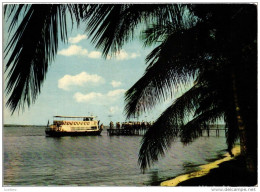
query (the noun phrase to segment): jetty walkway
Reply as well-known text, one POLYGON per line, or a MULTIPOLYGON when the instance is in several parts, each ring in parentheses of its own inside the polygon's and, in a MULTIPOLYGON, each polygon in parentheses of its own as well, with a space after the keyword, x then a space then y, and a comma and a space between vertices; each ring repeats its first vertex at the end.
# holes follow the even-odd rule
MULTIPOLYGON (((145 134, 147 130, 151 127, 153 123, 151 122, 125 122, 121 124, 118 121, 115 128, 113 122, 110 122, 110 126, 108 130, 107 128, 107 135, 112 136, 121 136, 119 135, 126 136, 141 136, 145 134)), ((202 129, 198 134, 198 136, 209 136, 207 137, 214 136, 218 137, 220 136, 220 132, 224 132, 225 136, 227 134, 227 130, 224 128, 220 128, 217 126, 213 126, 208 129, 202 129)))

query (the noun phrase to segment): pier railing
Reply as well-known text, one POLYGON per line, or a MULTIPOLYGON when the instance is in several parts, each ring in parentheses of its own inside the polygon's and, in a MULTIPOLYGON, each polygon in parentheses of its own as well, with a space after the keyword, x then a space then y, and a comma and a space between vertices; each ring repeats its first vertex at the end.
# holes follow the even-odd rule
POLYGON ((145 129, 107 129, 107 134, 110 136, 117 135, 115 136, 123 135, 132 136, 130 135, 135 136, 144 135, 146 131, 145 129))
MULTIPOLYGON (((147 129, 107 129, 107 134, 110 136, 121 136, 119 135, 126 136, 137 136, 144 135, 146 133, 147 129)), ((222 128, 212 128, 210 129, 202 129, 200 132, 199 131, 197 136, 209 136, 207 137, 214 136, 219 137, 221 131, 224 131, 225 137, 227 133, 226 129, 222 128)))

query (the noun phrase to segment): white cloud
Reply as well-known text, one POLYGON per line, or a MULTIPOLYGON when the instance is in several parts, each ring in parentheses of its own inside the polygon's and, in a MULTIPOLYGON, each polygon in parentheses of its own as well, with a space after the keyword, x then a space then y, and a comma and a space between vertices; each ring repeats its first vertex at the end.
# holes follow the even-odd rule
POLYGON ((96 74, 89 74, 85 72, 82 72, 78 74, 73 76, 71 75, 66 75, 59 79, 58 83, 58 87, 61 89, 65 90, 69 90, 71 86, 83 86, 89 84, 97 84, 104 83, 105 80, 100 76, 96 74))
POLYGON ((140 54, 135 53, 131 53, 130 56, 131 59, 133 59, 140 56, 140 54))
POLYGON ((121 89, 116 89, 118 90, 109 91, 107 94, 108 97, 115 97, 125 92, 127 90, 121 89))
POLYGON ((87 49, 81 47, 81 46, 76 45, 72 45, 70 46, 66 49, 63 49, 59 51, 58 50, 58 54, 65 56, 74 56, 76 55, 81 56, 85 56, 93 59, 97 59, 101 57, 101 52, 97 51, 92 51, 89 53, 87 49))
POLYGON ((96 100, 103 97, 104 96, 100 93, 92 92, 85 95, 79 92, 78 92, 74 94, 74 98, 75 98, 77 102, 90 102, 88 101, 96 100))
POLYGON ((123 84, 119 81, 112 80, 111 85, 114 87, 118 87, 122 85, 123 84))
POLYGON ((140 56, 140 54, 136 53, 128 53, 124 50, 123 50, 116 52, 116 53, 113 57, 109 56, 108 55, 108 59, 116 58, 114 59, 118 60, 122 60, 135 59, 135 58, 140 56))
POLYGON ((87 39, 87 36, 85 35, 81 35, 79 34, 75 37, 70 37, 69 39, 69 43, 70 43, 74 44, 79 42, 84 39, 87 39))
POLYGON ((126 53, 123 49, 122 51, 116 53, 115 56, 116 60, 125 60, 129 57, 127 53, 127 51, 126 53))
POLYGON ((87 49, 85 49, 80 46, 74 45, 72 45, 66 49, 61 49, 63 50, 58 51, 58 54, 66 56, 71 56, 75 55, 88 56, 88 52, 87 49))
POLYGON ((86 103, 98 105, 103 105, 116 102, 117 101, 122 97, 126 90, 122 89, 118 89, 116 90, 110 91, 105 94, 94 92, 89 93, 85 94, 78 92, 74 94, 74 98, 76 101, 77 102, 82 103, 86 103))
POLYGON ((119 107, 117 106, 111 106, 109 109, 110 114, 114 114, 119 111, 119 107))
POLYGON ((88 57, 93 58, 95 58, 96 59, 101 57, 101 52, 97 51, 93 51, 89 53, 88 56, 88 57))

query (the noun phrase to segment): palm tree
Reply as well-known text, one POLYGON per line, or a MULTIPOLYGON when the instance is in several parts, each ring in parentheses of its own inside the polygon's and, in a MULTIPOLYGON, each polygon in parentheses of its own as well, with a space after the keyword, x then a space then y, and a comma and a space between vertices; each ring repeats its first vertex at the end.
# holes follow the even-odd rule
POLYGON ((52 5, 42 4, 43 5, 35 4, 31 5, 27 4, 17 4, 13 5, 6 5, 4 13, 9 22, 8 32, 13 34, 5 48, 5 58, 8 60, 5 66, 5 70, 7 83, 5 89, 6 93, 9 97, 6 104, 12 112, 21 108, 26 104, 30 106, 31 102, 34 102, 41 90, 41 86, 45 78, 49 65, 54 59, 58 49, 58 43, 59 37, 63 42, 67 41, 67 29, 66 14, 70 14, 78 24, 83 15, 82 14, 87 7, 86 5, 60 5, 56 4, 52 5), (18 22, 19 24, 15 32, 13 32, 18 22), (11 21, 8 20, 12 17, 11 21), (23 17, 21 21, 19 20, 23 17))
POLYGON ((5 56, 8 60, 5 71, 7 83, 5 91, 8 96, 7 106, 14 112, 35 101, 45 78, 49 65, 54 59, 58 49, 58 39, 67 42, 67 33, 66 16, 68 15, 78 24, 82 22, 86 23, 86 31, 97 48, 102 50, 104 56, 115 53, 127 42, 132 39, 139 24, 145 24, 147 28, 145 37, 145 46, 155 43, 159 44, 147 57, 148 66, 144 76, 126 93, 126 117, 137 116, 150 109, 173 94, 182 84, 186 84, 194 79, 198 80, 193 87, 177 100, 160 116, 144 137, 139 160, 143 169, 152 162, 157 160, 159 155, 163 155, 181 129, 182 142, 188 143, 197 137, 197 130, 223 116, 229 131, 227 139, 229 149, 239 135, 242 146, 242 151, 246 151, 244 155, 252 158, 256 163, 256 87, 256 9, 254 5, 188 5, 164 4, 154 5, 118 4, 114 5, 108 4, 71 5, 61 4, 53 5, 10 5, 5 8, 5 17, 12 18, 9 29, 11 33, 24 14, 24 16, 5 49, 5 56), (186 114, 194 114, 194 119, 187 119, 186 114))
POLYGON ((257 104, 256 43, 256 10, 254 5, 196 5, 192 10, 198 17, 196 24, 186 28, 168 30, 163 33, 157 31, 158 27, 146 31, 147 44, 151 43, 150 40, 158 39, 158 37, 164 38, 163 42, 156 47, 147 58, 148 66, 146 71, 142 78, 133 85, 126 94, 126 105, 125 109, 127 117, 135 116, 147 110, 151 110, 155 105, 172 95, 176 87, 186 83, 192 78, 197 77, 193 87, 176 100, 156 121, 154 125, 148 130, 143 139, 141 148, 139 154, 139 162, 143 170, 153 162, 158 160, 158 156, 163 156, 167 149, 178 135, 180 135, 182 142, 186 144, 192 141, 199 136, 201 129, 205 128, 210 124, 223 117, 228 129, 227 141, 229 151, 238 137, 240 138, 241 148, 241 153, 245 158, 248 170, 252 172, 256 173, 257 152, 257 139, 256 134, 257 130, 256 119, 257 104), (187 118, 191 115, 193 115, 192 119, 187 118))
POLYGON ((166 4, 159 5, 115 4, 18 4, 5 5, 4 15, 9 23, 8 32, 13 34, 5 48, 5 59, 9 59, 5 66, 6 80, 7 84, 5 90, 8 99, 6 105, 13 112, 17 110, 24 109, 25 105, 29 107, 31 103, 34 103, 41 90, 41 87, 44 80, 50 64, 55 58, 58 49, 59 39, 64 42, 67 42, 67 16, 71 18, 72 22, 78 25, 82 22, 86 23, 86 30, 96 47, 102 50, 105 58, 110 52, 115 53, 121 48, 123 44, 132 38, 135 30, 140 22, 153 22, 162 23, 172 18, 176 11, 176 6, 166 4))

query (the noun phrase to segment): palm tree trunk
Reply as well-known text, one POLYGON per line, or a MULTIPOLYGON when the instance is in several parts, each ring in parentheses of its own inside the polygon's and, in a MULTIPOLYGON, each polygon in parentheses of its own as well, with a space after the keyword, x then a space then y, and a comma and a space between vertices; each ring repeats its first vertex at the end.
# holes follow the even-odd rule
POLYGON ((241 155, 245 161, 247 170, 252 173, 256 172, 256 167, 254 162, 254 158, 248 153, 248 147, 247 143, 249 138, 247 136, 245 124, 241 115, 240 106, 238 100, 237 88, 236 83, 236 77, 233 71, 232 76, 232 80, 233 92, 234 102, 236 113, 237 121, 239 132, 240 141, 241 155))

